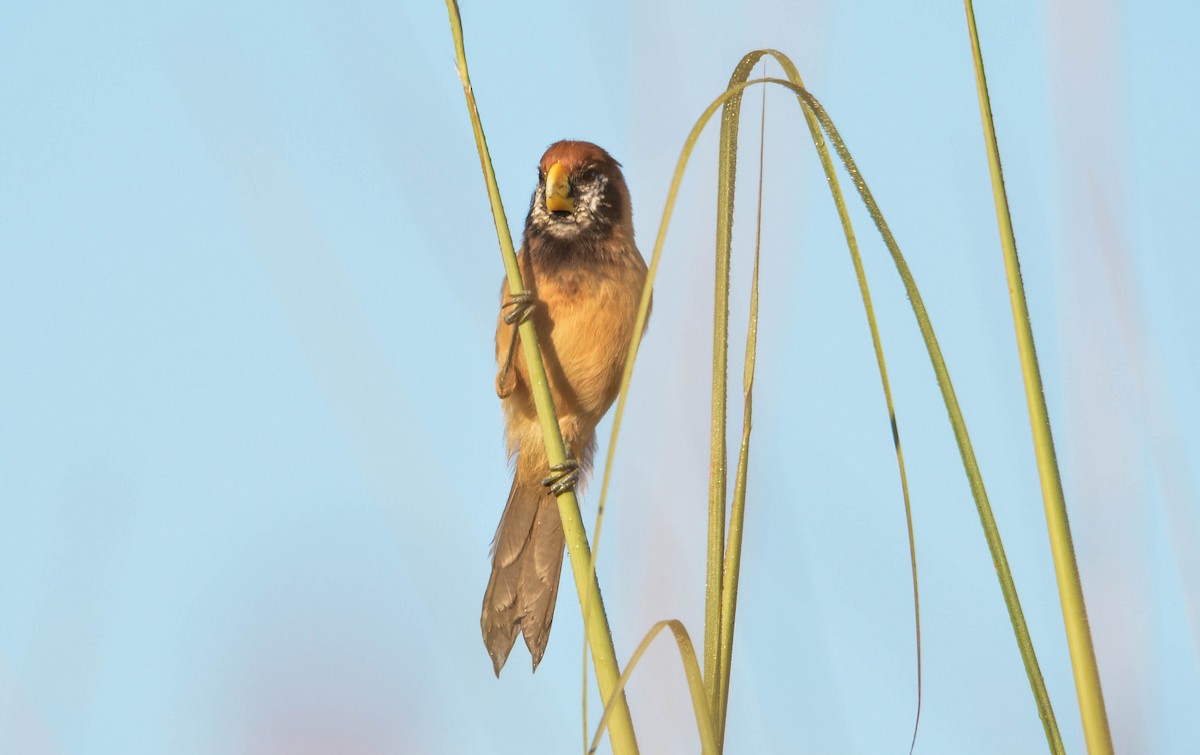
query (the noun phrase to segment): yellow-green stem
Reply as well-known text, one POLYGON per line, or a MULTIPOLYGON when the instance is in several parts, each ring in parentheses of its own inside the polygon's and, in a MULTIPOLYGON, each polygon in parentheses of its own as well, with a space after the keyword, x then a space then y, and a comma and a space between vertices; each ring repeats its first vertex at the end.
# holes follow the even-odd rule
POLYGON ((731 674, 733 640, 736 615, 744 527, 749 448, 752 424, 753 389, 756 359, 759 306, 759 280, 765 159, 765 115, 766 87, 763 87, 760 126, 759 172, 753 269, 751 281, 750 306, 743 372, 743 427, 729 521, 729 529, 723 571, 720 637, 720 669, 718 703, 716 719, 720 744, 723 750, 731 674))
MULTIPOLYGON (((731 232, 732 221, 717 223, 716 239, 713 336, 709 503, 703 660, 705 689, 710 710, 715 717, 719 708, 719 691, 721 687, 720 638, 725 537, 725 515, 727 488, 727 411, 729 287, 731 232)), ((718 170, 718 218, 732 214, 733 186, 736 174, 737 132, 726 128, 730 112, 740 110, 741 93, 730 98, 723 111, 718 170)))
MULTIPOLYGON (((590 646, 601 695, 611 704, 611 716, 608 722, 610 740, 616 755, 635 755, 639 752, 630 714, 623 690, 618 684, 621 675, 595 572, 591 569, 591 554, 577 499, 573 491, 568 490, 557 498, 569 555, 584 618, 584 627, 590 646)), ((459 11, 455 0, 447 0, 459 74, 465 95, 487 188, 510 291, 516 293, 524 289, 516 256, 469 78, 459 11)), ((546 377, 533 322, 529 319, 518 327, 549 464, 558 465, 566 459, 566 453, 546 377)))
POLYGON ((1035 451, 1048 530, 1086 744, 1091 755, 1111 755, 1113 750, 1104 701, 1071 534, 1022 279, 1014 234, 1006 194, 978 33, 971 0, 964 0, 972 49, 977 89, 1001 243, 1035 451))
MULTIPOLYGON (((634 652, 617 684, 617 692, 622 692, 639 661, 655 637, 665 628, 671 629, 678 648, 688 684, 701 741, 702 755, 717 755, 720 751, 714 725, 709 713, 699 665, 691 639, 682 623, 677 620, 662 620, 653 625, 634 652)), ((591 745, 585 752, 590 755, 595 752, 611 711, 610 707, 606 706, 591 745)))
MULTIPOLYGON (((910 500, 898 427, 882 345, 869 288, 854 232, 833 162, 817 119, 798 97, 837 211, 854 269, 875 353, 895 448, 906 520, 913 585, 917 678, 917 710, 914 721, 913 748, 920 717, 922 677, 920 615, 915 541, 910 500)), ((717 713, 720 736, 723 743, 727 715, 729 676, 732 659, 733 615, 737 600, 737 570, 740 564, 740 531, 744 508, 744 488, 739 492, 735 483, 721 597, 720 692, 717 713), (734 579, 730 577, 730 568, 734 569, 734 579), (732 607, 727 616, 725 606, 732 607)), ((718 205, 718 255, 729 255, 730 234, 720 230, 732 226, 735 171, 729 167, 736 159, 736 146, 740 117, 741 95, 736 95, 725 102, 721 124, 718 205)), ((746 81, 757 62, 766 55, 773 57, 780 65, 793 85, 803 88, 803 82, 795 65, 785 54, 776 50, 762 49, 745 54, 730 79, 730 86, 746 81)), ((744 458, 739 458, 739 466, 744 465, 744 458)), ((740 456, 747 454, 745 444, 740 456)))

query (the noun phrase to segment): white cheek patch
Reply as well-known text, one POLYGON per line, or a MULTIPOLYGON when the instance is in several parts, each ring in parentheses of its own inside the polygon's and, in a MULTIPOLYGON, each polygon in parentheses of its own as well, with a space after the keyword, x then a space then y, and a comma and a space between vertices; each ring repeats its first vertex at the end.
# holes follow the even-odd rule
POLYGON ((581 188, 577 200, 579 206, 576 211, 584 215, 590 221, 594 221, 602 216, 601 208, 608 205, 604 201, 605 192, 610 179, 604 175, 599 175, 593 182, 581 188))
POLYGON ((545 187, 539 184, 536 189, 530 214, 535 226, 542 232, 557 239, 564 240, 577 237, 580 233, 599 222, 603 222, 605 216, 603 209, 611 209, 612 203, 605 200, 605 193, 610 181, 609 176, 599 175, 592 183, 574 187, 575 211, 568 217, 557 216, 547 210, 545 204, 545 187))

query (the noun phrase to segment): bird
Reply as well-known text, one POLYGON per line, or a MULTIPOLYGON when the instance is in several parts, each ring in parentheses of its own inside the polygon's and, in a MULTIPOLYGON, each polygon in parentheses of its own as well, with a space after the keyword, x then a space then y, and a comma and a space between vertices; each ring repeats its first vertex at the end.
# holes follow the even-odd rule
POLYGON ((617 396, 648 271, 635 242, 630 194, 619 163, 605 150, 590 142, 565 140, 552 144, 541 157, 517 259, 525 290, 512 295, 505 284, 496 334, 497 375, 496 391, 502 402, 507 453, 514 469, 512 486, 491 547, 492 569, 482 604, 481 625, 483 639, 498 678, 520 632, 530 653, 534 672, 544 655, 554 614, 565 544, 556 496, 587 478, 595 448, 595 429, 617 396), (550 468, 524 358, 517 344, 516 325, 527 317, 533 321, 568 458, 564 464, 550 468))

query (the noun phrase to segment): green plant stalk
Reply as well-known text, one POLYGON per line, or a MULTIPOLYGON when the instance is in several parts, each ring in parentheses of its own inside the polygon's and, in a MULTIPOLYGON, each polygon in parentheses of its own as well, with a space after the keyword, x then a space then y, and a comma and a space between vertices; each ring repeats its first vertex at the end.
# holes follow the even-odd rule
POLYGON ((716 720, 720 745, 723 750, 732 661, 733 634, 735 623, 744 527, 749 448, 752 426, 753 389, 756 359, 759 309, 759 278, 761 251, 763 184, 765 169, 765 117, 766 87, 763 87, 760 126, 759 172, 754 257, 751 281, 750 304, 743 370, 743 426, 729 520, 729 534, 725 552, 723 572, 720 638, 720 671, 718 705, 716 720))
MULTIPOLYGON (((890 422, 901 485, 907 529, 913 585, 917 670, 917 711, 914 722, 913 748, 920 719, 922 679, 920 614, 916 555, 911 503, 896 416, 881 340, 869 288, 853 228, 831 157, 818 121, 798 97, 833 198, 853 265, 871 336, 890 422)), ((740 567, 742 521, 744 517, 745 490, 738 491, 736 481, 725 561, 722 597, 720 653, 721 665, 719 673, 721 691, 717 713, 720 737, 723 743, 727 716, 729 677, 731 669, 734 617, 737 595, 737 573, 740 567)), ((736 161, 736 145, 740 119, 740 95, 725 102, 721 125, 718 200, 718 255, 729 255, 730 234, 719 229, 732 226, 735 171, 728 168, 728 161, 736 161)), ((784 53, 774 50, 764 49, 747 53, 739 63, 730 79, 730 86, 747 80, 752 69, 764 55, 770 55, 781 65, 792 84, 803 88, 803 82, 795 65, 784 53)), ((741 454, 748 452, 744 444, 741 454)))
MULTIPOLYGON (((598 683, 603 697, 611 703, 609 733, 614 752, 618 755, 635 755, 639 752, 628 706, 622 689, 617 686, 620 673, 595 571, 587 568, 593 563, 575 492, 569 490, 556 497, 585 623, 584 629, 590 643, 598 683)), ((516 257, 468 74, 461 23, 456 0, 447 0, 459 74, 465 95, 487 188, 510 290, 514 294, 524 289, 516 257)), ((562 464, 566 455, 532 320, 520 324, 519 331, 536 407, 550 465, 562 464)))
POLYGON ((743 399, 744 403, 743 429, 735 478, 734 497, 730 513, 728 544, 726 548, 722 587, 719 708, 717 713, 720 741, 723 749, 732 659, 733 634, 735 622, 744 526, 749 447, 752 423, 753 386, 756 357, 758 316, 759 247, 756 241, 755 257, 752 278, 750 313, 745 358, 743 399))
MULTIPOLYGON (((714 726, 709 712, 699 664, 690 637, 680 620, 663 620, 653 625, 636 649, 617 684, 617 692, 622 692, 632 673, 654 638, 666 627, 672 630, 683 664, 696 719, 703 755, 717 755, 720 751, 714 726)), ((588 755, 595 752, 610 712, 610 707, 606 706, 591 745, 587 750, 588 755)))
POLYGON ((719 691, 721 687, 720 638, 725 540, 725 522, 727 487, 727 428, 728 334, 733 188, 736 174, 737 134, 735 129, 730 136, 726 125, 730 112, 740 112, 741 93, 729 98, 723 110, 718 170, 718 216, 715 263, 710 463, 704 638, 704 681, 709 707, 715 717, 719 709, 719 691), (728 220, 723 209, 729 207, 728 220))
POLYGON ((979 103, 1013 318, 1051 548, 1086 743, 1090 755, 1111 755, 1113 749, 1102 691, 1073 544, 1021 274, 1014 233, 1005 190, 1001 162, 972 0, 964 0, 971 44, 979 103))

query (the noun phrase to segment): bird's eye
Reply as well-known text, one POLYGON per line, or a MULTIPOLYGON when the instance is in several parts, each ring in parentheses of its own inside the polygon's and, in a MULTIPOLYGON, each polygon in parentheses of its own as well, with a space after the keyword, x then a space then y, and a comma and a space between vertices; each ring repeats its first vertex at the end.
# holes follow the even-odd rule
POLYGON ((591 183, 595 181, 597 177, 597 172, 594 168, 590 168, 583 171, 580 175, 580 179, 585 182, 591 183))
POLYGON ((539 183, 543 183, 545 179, 545 175, 543 170, 539 167, 537 171, 537 177, 539 183))

